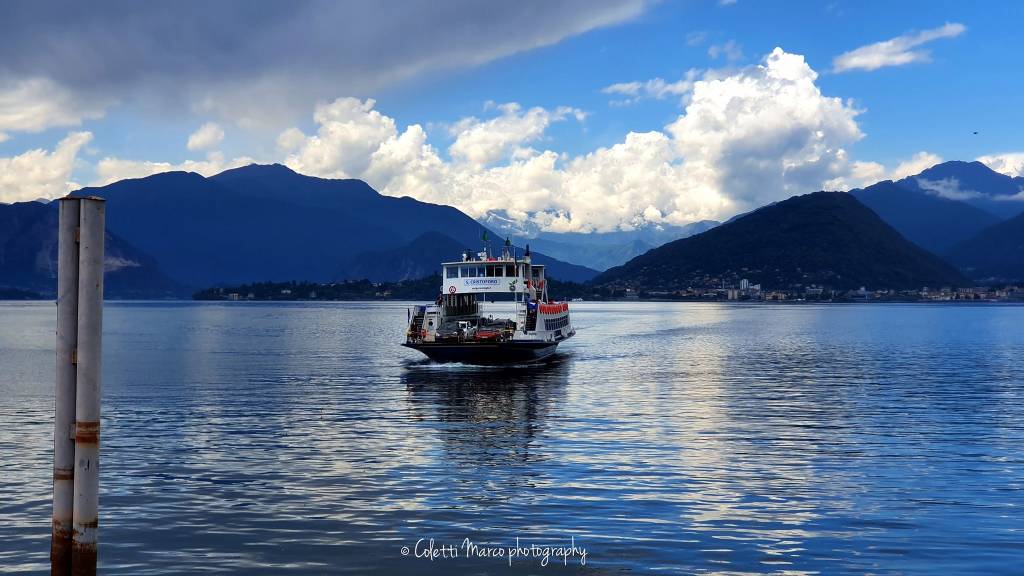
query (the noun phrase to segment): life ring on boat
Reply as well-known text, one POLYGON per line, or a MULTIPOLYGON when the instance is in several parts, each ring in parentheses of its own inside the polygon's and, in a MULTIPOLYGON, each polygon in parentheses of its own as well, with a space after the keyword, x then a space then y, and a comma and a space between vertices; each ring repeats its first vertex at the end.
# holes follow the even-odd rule
POLYGON ((454 285, 453 285, 448 288, 448 292, 452 294, 455 294, 457 290, 456 286, 454 285))

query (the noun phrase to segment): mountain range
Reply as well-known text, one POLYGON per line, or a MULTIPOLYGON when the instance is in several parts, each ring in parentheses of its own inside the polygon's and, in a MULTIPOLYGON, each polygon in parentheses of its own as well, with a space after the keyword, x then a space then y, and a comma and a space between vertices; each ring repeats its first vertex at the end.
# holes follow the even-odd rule
MULTIPOLYGON (((185 295, 200 287, 261 281, 368 279, 393 282, 433 275, 440 261, 457 259, 465 249, 480 250, 485 232, 497 249, 503 240, 499 232, 519 232, 517 254, 529 243, 536 262, 546 264, 553 279, 620 285, 630 274, 655 288, 743 276, 766 287, 808 283, 894 287, 943 283, 956 286, 967 281, 935 257, 940 255, 975 281, 1024 281, 1024 179, 999 174, 976 162, 947 162, 898 181, 887 181, 839 195, 813 195, 778 202, 722 223, 703 221, 684 226, 650 225, 631 230, 595 234, 555 233, 517 228, 492 214, 481 224, 453 207, 381 195, 363 181, 311 178, 279 165, 252 165, 205 178, 195 173, 172 172, 76 191, 75 195, 95 195, 107 198, 107 294, 113 297, 164 297, 185 295)), ((0 286, 54 293, 57 202, 0 204, 0 286)))
POLYGON ((627 287, 660 290, 739 284, 742 278, 772 289, 814 285, 845 289, 867 286, 894 288, 919 288, 925 285, 937 286, 964 285, 968 281, 952 266, 906 239, 853 196, 842 192, 816 192, 771 204, 698 235, 670 242, 622 265, 608 270, 594 280, 595 284, 610 287, 627 287))
MULTIPOLYGON (((352 278, 360 272, 348 268, 362 253, 399 249, 425 233, 441 230, 462 247, 456 252, 423 254, 419 264, 435 269, 441 259, 456 259, 464 248, 479 249, 485 228, 455 208, 421 202, 411 198, 382 196, 362 181, 322 179, 301 175, 281 165, 251 165, 206 178, 194 173, 170 172, 139 179, 124 180, 101 188, 84 188, 74 194, 102 196, 108 200, 107 228, 156 259, 168 275, 183 284, 194 287, 259 280, 278 281, 296 279, 323 281, 352 278)), ((553 276, 585 282, 598 272, 537 253, 534 260, 548 265, 553 276)), ((391 279, 372 276, 373 281, 391 279)))
MULTIPOLYGON (((194 173, 171 172, 78 190, 72 195, 104 197, 107 201, 108 267, 120 267, 106 287, 109 296, 183 296, 194 290, 216 284, 300 279, 319 282, 348 279, 394 280, 398 269, 378 266, 370 272, 361 254, 397 250, 419 259, 406 265, 417 273, 436 271, 439 261, 457 259, 464 249, 480 250, 484 233, 497 240, 496 235, 456 208, 381 195, 363 181, 322 179, 301 175, 281 165, 249 165, 207 178, 194 173), (422 246, 412 242, 420 236, 441 230, 450 241, 422 246)), ((50 294, 54 292, 57 203, 27 202, 0 206, 0 286, 22 287, 50 294)), ((534 252, 534 261, 547 265, 552 276, 578 282, 590 280, 598 271, 534 252)))
POLYGON ((951 262, 969 277, 979 282, 1024 282, 1024 177, 1013 177, 993 171, 981 162, 950 161, 928 168, 919 174, 896 181, 886 181, 850 192, 908 239, 951 262))
MULTIPOLYGON (((0 204, 0 287, 17 288, 47 294, 55 293, 57 270, 57 232, 58 216, 57 203, 24 202, 13 204, 0 204)), ((113 298, 164 297, 182 296, 185 292, 182 287, 165 275, 153 258, 107 230, 105 238, 105 293, 113 298)))
POLYGON ((957 200, 981 209, 1002 219, 1012 218, 1024 211, 1024 177, 1012 177, 994 171, 981 162, 948 161, 934 166, 914 176, 906 177, 896 183, 910 190, 916 189, 941 197, 957 200))

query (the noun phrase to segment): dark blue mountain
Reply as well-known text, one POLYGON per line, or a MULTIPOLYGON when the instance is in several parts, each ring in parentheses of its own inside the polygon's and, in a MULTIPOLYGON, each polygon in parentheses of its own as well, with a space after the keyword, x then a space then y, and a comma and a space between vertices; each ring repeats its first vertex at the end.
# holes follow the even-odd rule
MULTIPOLYGON (((478 246, 483 228, 472 219, 454 208, 421 202, 413 199, 382 196, 360 180, 331 180, 300 175, 281 165, 253 165, 206 178, 194 173, 173 172, 118 182, 104 187, 83 189, 74 194, 102 196, 108 200, 107 227, 156 259, 171 278, 193 287, 264 280, 276 281, 291 280, 328 281, 350 276, 345 267, 362 252, 398 249, 428 231, 440 231, 467 246, 478 246)), ((552 276, 583 282, 598 272, 538 255, 537 261, 549 265, 552 276)))
POLYGON ((998 223, 982 231, 977 235, 954 246, 946 252, 946 258, 958 266, 967 275, 981 283, 1024 282, 1024 213, 1009 220, 998 223))
POLYGON ((475 252, 481 250, 478 242, 469 247, 439 232, 432 231, 424 233, 407 244, 400 247, 386 250, 364 252, 355 256, 345 267, 346 279, 356 280, 368 278, 386 282, 394 282, 419 279, 438 273, 440 262, 461 260, 461 255, 467 248, 475 252))
POLYGON ((599 233, 562 233, 540 232, 533 238, 516 238, 520 244, 528 243, 534 248, 557 258, 570 260, 596 269, 603 270, 623 263, 654 248, 671 241, 701 233, 718 225, 716 221, 704 220, 682 226, 668 225, 651 225, 628 231, 618 231, 599 233))
POLYGON ((883 181, 866 188, 853 190, 849 192, 867 206, 910 241, 936 254, 942 254, 952 246, 974 236, 986 228, 1000 221, 995 215, 964 202, 941 197, 918 189, 905 187, 890 181, 883 181))
POLYGON ((603 273, 594 280, 595 284, 614 288, 627 287, 651 290, 677 290, 692 287, 716 287, 725 284, 735 285, 745 278, 768 289, 787 288, 814 284, 843 289, 860 287, 906 289, 927 286, 958 286, 968 282, 954 268, 929 252, 908 241, 850 194, 839 192, 816 192, 771 204, 700 234, 671 242, 603 273))
POLYGON ((899 180, 896 184, 907 189, 923 192, 935 196, 963 202, 992 214, 1003 220, 1024 212, 1024 178, 1018 177, 1014 178, 994 171, 981 162, 948 161, 934 166, 916 175, 899 180))
MULTIPOLYGON (((58 214, 57 203, 26 202, 11 204, 0 204, 0 286, 31 290, 52 298, 56 291, 58 214)), ((187 296, 188 291, 165 275, 152 257, 108 230, 105 239, 105 296, 109 298, 154 298, 187 296)))

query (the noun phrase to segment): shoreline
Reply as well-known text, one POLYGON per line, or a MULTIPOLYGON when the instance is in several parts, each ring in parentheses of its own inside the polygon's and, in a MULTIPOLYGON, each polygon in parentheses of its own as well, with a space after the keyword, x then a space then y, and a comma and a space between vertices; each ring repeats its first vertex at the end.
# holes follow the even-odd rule
MULTIPOLYGON (((567 301, 571 304, 590 303, 670 303, 693 304, 715 303, 734 305, 780 305, 793 306, 818 304, 823 305, 878 304, 918 304, 923 305, 946 304, 969 305, 1017 305, 1024 304, 1024 300, 973 300, 961 299, 939 300, 886 300, 882 299, 862 300, 741 300, 715 299, 665 299, 645 298, 643 299, 598 299, 578 301, 567 301)), ((236 300, 222 299, 162 298, 110 298, 103 302, 128 303, 182 303, 189 302, 200 303, 257 304, 270 303, 327 303, 332 302, 345 303, 387 302, 420 303, 426 300, 420 299, 388 298, 341 299, 242 299, 236 300)), ((56 303, 54 298, 8 299, 0 298, 0 303, 56 303)), ((502 301, 487 302, 488 305, 511 301, 502 301)))

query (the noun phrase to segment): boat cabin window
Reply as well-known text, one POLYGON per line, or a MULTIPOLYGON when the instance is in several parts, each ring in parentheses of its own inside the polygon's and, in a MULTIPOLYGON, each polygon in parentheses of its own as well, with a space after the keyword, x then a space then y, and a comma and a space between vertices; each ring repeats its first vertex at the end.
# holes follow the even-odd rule
POLYGON ((509 277, 513 277, 517 276, 516 271, 515 273, 516 266, 512 264, 510 264, 505 266, 505 276, 509 277))
POLYGON ((488 265, 486 268, 486 277, 501 277, 503 272, 503 266, 499 265, 488 265))
POLYGON ((477 272, 476 272, 478 277, 485 277, 486 275, 485 268, 484 266, 480 266, 478 267, 477 268, 477 272))
POLYGON ((534 266, 533 268, 532 266, 532 277, 535 278, 540 278, 541 274, 542 268, 538 266, 534 266))
POLYGON ((446 277, 450 279, 451 278, 459 278, 459 271, 458 267, 454 266, 446 267, 446 277))
POLYGON ((463 266, 461 272, 461 277, 476 277, 476 266, 463 266))

